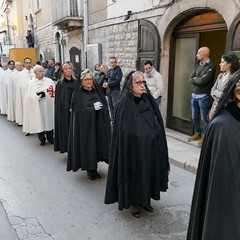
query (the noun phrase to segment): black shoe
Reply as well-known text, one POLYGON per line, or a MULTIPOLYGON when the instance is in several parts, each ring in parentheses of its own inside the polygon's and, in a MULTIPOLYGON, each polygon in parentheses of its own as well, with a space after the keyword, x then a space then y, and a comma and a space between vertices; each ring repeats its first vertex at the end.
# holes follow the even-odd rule
POLYGON ((87 172, 88 179, 93 180, 95 180, 94 173, 93 171, 89 170, 87 172))
POLYGON ((93 177, 99 179, 101 178, 101 174, 100 176, 99 174, 96 169, 95 171, 94 169, 93 173, 93 177))
POLYGON ((47 141, 51 144, 54 144, 54 140, 52 139, 53 140, 49 140, 47 141))
POLYGON ((25 136, 30 136, 32 134, 29 133, 25 133, 25 136))
POLYGON ((130 213, 136 218, 140 218, 140 212, 137 206, 135 206, 131 205, 130 208, 130 213))
POLYGON ((41 141, 40 145, 43 146, 45 145, 45 141, 41 141))
POLYGON ((144 207, 145 210, 149 212, 154 212, 154 209, 150 206, 146 207, 144 207))

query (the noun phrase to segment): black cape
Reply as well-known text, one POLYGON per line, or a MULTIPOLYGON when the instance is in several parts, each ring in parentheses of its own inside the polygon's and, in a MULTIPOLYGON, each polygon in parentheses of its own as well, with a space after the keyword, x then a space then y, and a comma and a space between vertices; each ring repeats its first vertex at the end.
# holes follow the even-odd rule
POLYGON ((81 86, 77 89, 75 91, 72 98, 71 107, 71 115, 69 133, 69 143, 68 154, 67 171, 71 170, 76 171, 80 168, 83 170, 97 170, 97 161, 103 161, 108 162, 109 154, 109 149, 111 134, 110 119, 109 115, 107 102, 105 97, 101 89, 97 85, 90 91, 84 90, 81 86), (95 111, 93 103, 100 101, 103 105, 103 109, 95 111))
POLYGON ((70 80, 62 79, 64 80, 59 80, 56 85, 55 94, 55 124, 54 135, 55 133, 54 140, 54 151, 60 151, 60 153, 64 153, 67 152, 68 148, 68 134, 69 130, 70 112, 70 104, 73 92, 77 88, 78 84, 77 80, 70 80))
POLYGON ((129 208, 131 204, 140 204, 147 207, 150 207, 150 199, 160 200, 160 191, 166 191, 168 187, 168 181, 169 165, 167 144, 163 122, 160 112, 152 96, 148 93, 144 93, 141 98, 134 97, 130 90, 122 95, 117 105, 114 120, 113 133, 111 145, 107 183, 106 189, 105 202, 107 204, 118 202, 120 210, 129 208))
POLYGON ((230 102, 228 106, 219 113, 209 124, 205 137, 200 156, 193 197, 188 231, 187 240, 221 240, 240 239, 240 111, 235 102, 230 102))

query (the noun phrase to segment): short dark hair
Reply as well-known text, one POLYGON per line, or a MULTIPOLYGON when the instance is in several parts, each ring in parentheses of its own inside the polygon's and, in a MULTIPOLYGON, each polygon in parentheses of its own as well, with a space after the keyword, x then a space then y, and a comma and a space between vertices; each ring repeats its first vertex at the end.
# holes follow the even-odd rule
POLYGON ((12 63, 14 64, 16 63, 12 60, 9 60, 8 65, 12 63))
POLYGON ((24 59, 24 63, 26 59, 27 61, 27 59, 31 61, 32 63, 32 59, 29 57, 25 57, 24 59))
POLYGON ((118 59, 114 56, 111 56, 110 59, 114 59, 116 60, 118 59))
POLYGON ((152 62, 149 60, 148 60, 144 62, 144 66, 150 64, 148 65, 153 66, 152 62))

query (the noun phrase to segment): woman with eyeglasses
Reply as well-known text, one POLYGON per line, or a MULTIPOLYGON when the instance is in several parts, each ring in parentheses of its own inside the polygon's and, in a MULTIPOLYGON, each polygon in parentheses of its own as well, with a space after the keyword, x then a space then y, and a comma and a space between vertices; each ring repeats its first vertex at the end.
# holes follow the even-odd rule
POLYGON ((66 153, 68 150, 68 134, 69 130, 70 112, 70 102, 74 91, 77 87, 78 85, 78 81, 74 78, 74 74, 73 65, 69 62, 63 63, 61 79, 57 81, 55 92, 55 125, 54 134, 55 132, 54 141, 54 151, 58 151, 61 153, 66 153))
POLYGON ((100 174, 97 172, 98 162, 101 161, 108 162, 109 154, 109 148, 111 131, 110 126, 110 119, 106 99, 98 84, 94 84, 94 76, 88 68, 81 73, 80 82, 80 86, 74 92, 71 103, 71 114, 69 136, 69 145, 68 154, 67 171, 78 171, 79 169, 87 171, 87 175, 90 180, 101 178, 100 174))
POLYGON ((151 199, 160 200, 160 191, 166 192, 168 185, 169 164, 168 155, 168 151, 163 121, 161 114, 155 101, 146 85, 146 81, 142 72, 132 72, 126 77, 122 92, 119 101, 117 105, 114 119, 113 132, 110 151, 108 174, 105 199, 105 204, 111 204, 117 202, 119 210, 130 209, 131 214, 136 218, 140 218, 140 207, 150 212, 153 212, 153 208, 151 205, 151 199))

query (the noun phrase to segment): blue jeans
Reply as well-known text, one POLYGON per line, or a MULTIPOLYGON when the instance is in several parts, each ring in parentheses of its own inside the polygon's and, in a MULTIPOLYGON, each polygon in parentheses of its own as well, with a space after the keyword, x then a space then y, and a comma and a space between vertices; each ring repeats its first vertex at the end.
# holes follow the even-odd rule
POLYGON ((208 118, 208 114, 211 107, 212 99, 210 95, 207 95, 200 99, 192 98, 191 101, 192 116, 194 127, 194 133, 204 135, 206 131, 209 122, 208 118), (200 121, 200 113, 201 115, 201 119, 203 122, 204 123, 202 131, 201 132, 200 121))
POLYGON ((120 95, 120 90, 115 90, 111 91, 110 89, 109 100, 109 106, 111 114, 111 119, 115 118, 114 117, 114 112, 118 99, 120 95))
POLYGON ((160 106, 161 102, 161 97, 159 97, 155 99, 156 104, 157 102, 158 108, 160 106))

